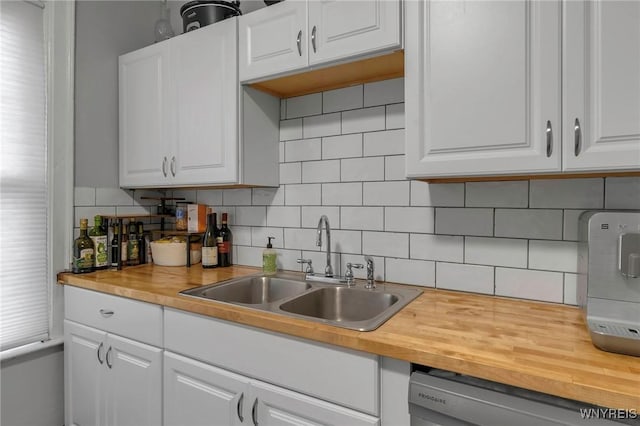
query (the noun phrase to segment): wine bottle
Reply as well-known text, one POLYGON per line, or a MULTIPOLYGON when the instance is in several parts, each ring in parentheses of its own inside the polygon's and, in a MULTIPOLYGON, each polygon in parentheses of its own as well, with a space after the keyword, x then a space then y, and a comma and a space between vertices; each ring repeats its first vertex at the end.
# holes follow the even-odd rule
POLYGON ((99 214, 94 217, 94 225, 89 232, 89 236, 94 244, 94 268, 97 270, 107 269, 108 265, 107 236, 102 227, 102 218, 99 214))
POLYGON ((147 262, 146 257, 146 243, 145 239, 143 222, 139 221, 137 223, 137 231, 139 254, 139 264, 143 264, 147 262))
POLYGON ((130 266, 134 266, 140 264, 139 251, 139 245, 137 235, 137 228, 136 224, 135 219, 131 218, 128 225, 128 230, 127 257, 127 264, 130 266))
POLYGON ((223 267, 230 266, 232 263, 231 255, 232 247, 232 234, 228 226, 227 221, 227 213, 222 213, 221 226, 218 239, 218 260, 219 266, 223 267))
POLYGON ((202 239, 202 268, 217 268, 219 263, 218 248, 219 229, 217 227, 217 213, 207 213, 207 227, 202 239))
POLYGON ((111 267, 113 267, 117 268, 118 264, 118 236, 120 233, 120 229, 118 225, 114 223, 113 230, 113 235, 111 243, 111 267))
POLYGON ((80 234, 78 238, 74 240, 73 251, 73 255, 72 272, 76 274, 92 272, 94 269, 94 259, 95 253, 94 244, 87 234, 88 223, 88 219, 82 218, 80 221, 80 234))

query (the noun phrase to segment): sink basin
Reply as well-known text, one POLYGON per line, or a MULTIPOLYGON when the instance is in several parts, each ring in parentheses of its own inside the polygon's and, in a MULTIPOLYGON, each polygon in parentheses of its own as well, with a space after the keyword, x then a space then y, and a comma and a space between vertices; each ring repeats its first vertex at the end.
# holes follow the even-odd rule
POLYGON ((362 281, 351 287, 340 286, 312 281, 305 281, 305 275, 289 272, 283 272, 273 276, 249 276, 230 280, 220 283, 207 285, 183 291, 181 294, 197 298, 240 305, 250 308, 323 323, 359 331, 373 331, 423 292, 421 290, 395 285, 381 285, 374 289, 365 289, 362 281))
POLYGON ((300 281, 275 277, 263 276, 252 276, 235 279, 223 284, 200 287, 182 292, 186 294, 196 297, 232 303, 247 304, 251 305, 260 304, 265 304, 300 294, 311 288, 311 285, 304 281, 300 281))
POLYGON ((398 302, 399 298, 393 294, 346 287, 324 287, 308 293, 282 304, 279 308, 286 312, 338 322, 353 321, 365 321, 377 316, 398 302))

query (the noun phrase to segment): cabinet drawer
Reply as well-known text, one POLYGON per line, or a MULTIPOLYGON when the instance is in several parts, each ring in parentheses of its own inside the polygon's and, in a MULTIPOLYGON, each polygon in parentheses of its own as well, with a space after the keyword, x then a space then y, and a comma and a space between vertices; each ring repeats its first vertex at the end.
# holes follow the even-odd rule
POLYGON ((378 356, 341 348, 244 326, 221 320, 165 308, 165 348, 172 351, 248 376, 377 416, 379 412, 379 375, 378 356))
POLYGON ((70 286, 65 286, 65 318, 80 323, 155 346, 162 347, 162 310, 161 306, 114 296, 70 286))

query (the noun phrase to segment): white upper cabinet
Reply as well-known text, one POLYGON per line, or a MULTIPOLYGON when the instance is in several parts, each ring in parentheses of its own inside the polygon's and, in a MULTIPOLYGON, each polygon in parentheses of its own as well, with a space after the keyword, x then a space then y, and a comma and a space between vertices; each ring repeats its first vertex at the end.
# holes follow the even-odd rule
POLYGON ((402 46, 400 0, 355 0, 351 1, 337 0, 311 0, 309 1, 285 1, 253 12, 239 18, 239 73, 241 82, 252 81, 286 74, 298 70, 306 70, 309 66, 322 65, 334 62, 352 60, 402 46))
POLYGON ((565 3, 564 87, 564 169, 570 171, 595 171, 611 169, 640 169, 640 1, 569 1, 565 3))
POLYGON ((278 167, 279 99, 265 94, 257 95, 238 85, 237 44, 237 18, 230 18, 122 56, 119 63, 120 117, 119 170, 120 186, 129 188, 231 185, 235 184, 269 186, 278 186, 278 167), (242 120, 251 122, 251 130, 240 124, 242 120))
POLYGON ((640 162, 640 3, 624 1, 442 1, 406 2, 406 168, 408 177, 423 178, 548 174, 638 170, 640 162))
POLYGON ((526 172, 551 172, 560 170, 561 156, 559 142, 561 129, 560 112, 561 82, 560 27, 561 5, 555 1, 490 1, 474 2, 452 1, 408 1, 406 5, 405 97, 406 107, 406 168, 408 177, 461 176, 508 174, 526 172))

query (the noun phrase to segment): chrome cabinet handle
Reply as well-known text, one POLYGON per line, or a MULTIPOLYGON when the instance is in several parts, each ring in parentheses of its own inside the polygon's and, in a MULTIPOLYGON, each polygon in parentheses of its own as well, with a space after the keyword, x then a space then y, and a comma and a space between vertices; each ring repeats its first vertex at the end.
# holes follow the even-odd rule
POLYGON ((313 50, 315 54, 316 52, 316 26, 314 26, 312 30, 311 38, 313 50))
POLYGON ((253 404, 252 409, 252 420, 254 425, 257 426, 258 426, 257 413, 257 409, 258 399, 256 398, 253 404))
POLYGON ((110 355, 112 351, 112 348, 111 345, 107 351, 105 358, 106 363, 109 369, 113 368, 112 367, 112 363, 110 361, 110 355))
POLYGON ((104 318, 108 318, 114 315, 114 311, 110 310, 100 309, 100 313, 104 318))
POLYGON ((175 162, 176 164, 175 156, 173 156, 171 160, 170 168, 172 176, 175 177, 176 173, 175 168, 175 162))
POLYGON ((549 157, 552 155, 553 149, 553 139, 552 126, 550 121, 548 119, 546 127, 546 156, 549 157))
POLYGON ((582 139, 580 122, 578 118, 576 118, 574 124, 574 154, 576 157, 580 154, 581 148, 581 139, 582 139))
POLYGON ((301 45, 302 30, 300 30, 297 36, 297 47, 299 54, 299 56, 302 56, 301 45))
POLYGON ((242 415, 242 408, 244 395, 242 392, 239 399, 238 398, 237 407, 237 415, 241 423, 242 422, 244 421, 244 417, 242 415))
POLYGON ((100 353, 102 348, 103 348, 104 344, 102 341, 97 349, 97 356, 98 360, 101 365, 105 362, 104 361, 101 357, 100 353))
POLYGON ((167 164, 167 157, 165 156, 163 160, 162 166, 162 170, 164 177, 167 177, 167 172, 166 168, 167 164))

